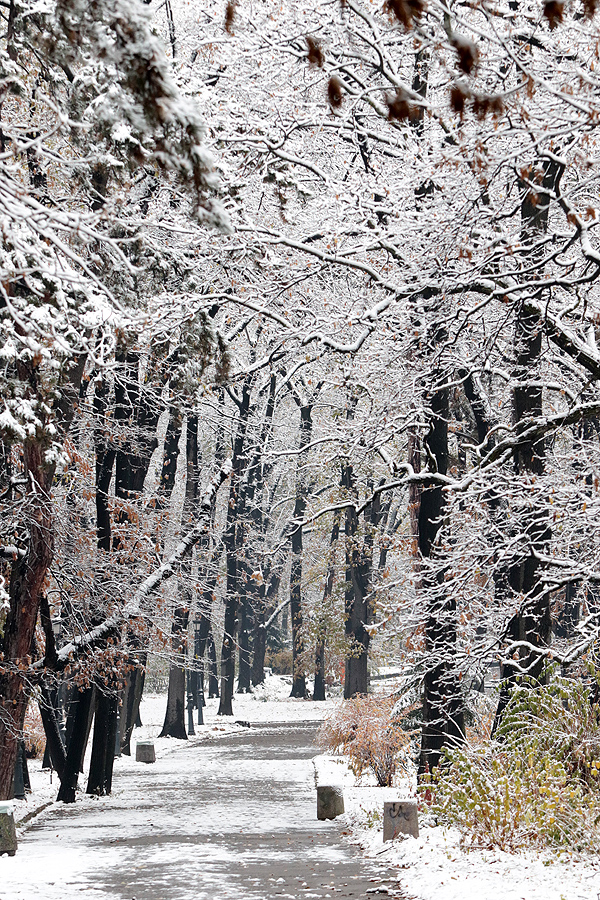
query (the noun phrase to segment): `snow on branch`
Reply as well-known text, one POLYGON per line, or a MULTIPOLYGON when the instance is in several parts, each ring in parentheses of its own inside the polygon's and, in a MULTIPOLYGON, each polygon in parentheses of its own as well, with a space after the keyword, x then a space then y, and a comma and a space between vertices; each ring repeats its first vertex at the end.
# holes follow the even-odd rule
POLYGON ((0 547, 0 559, 12 561, 18 558, 24 558, 26 555, 26 550, 17 547, 13 545, 8 545, 0 547))
POLYGON ((582 340, 555 315, 548 311, 544 304, 528 299, 524 304, 527 311, 538 315, 543 322, 549 339, 569 356, 585 368, 596 380, 600 380, 600 356, 589 343, 582 340))
POLYGON ((232 466, 231 461, 227 460, 213 479, 204 494, 198 512, 199 520, 196 525, 180 542, 169 558, 142 583, 130 603, 126 605, 124 612, 129 616, 139 615, 141 601, 155 590, 163 580, 170 578, 174 573, 175 568, 191 550, 194 546, 207 531, 210 513, 214 504, 217 492, 220 486, 231 474, 232 466))
MULTIPOLYGON (((153 593, 163 581, 175 574, 177 566, 206 532, 210 526, 210 516, 219 487, 230 476, 232 468, 231 461, 227 460, 221 467, 210 483, 203 496, 197 512, 198 522, 179 543, 168 559, 143 581, 130 601, 118 612, 108 618, 85 634, 73 639, 58 652, 55 668, 60 669, 81 653, 92 648, 117 628, 121 627, 126 621, 142 616, 141 605, 142 601, 153 593)), ((33 671, 38 671, 46 667, 48 661, 42 658, 31 667, 33 671)))
POLYGON ((291 601, 291 597, 289 597, 283 601, 277 607, 265 623, 258 626, 265 631, 267 631, 279 614, 285 607, 289 605, 291 601))

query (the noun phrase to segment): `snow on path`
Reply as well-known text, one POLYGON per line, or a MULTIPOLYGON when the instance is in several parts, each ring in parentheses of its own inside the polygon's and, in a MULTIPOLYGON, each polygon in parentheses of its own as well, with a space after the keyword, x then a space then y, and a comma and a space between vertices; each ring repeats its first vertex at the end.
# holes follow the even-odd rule
MULTIPOLYGON (((156 764, 147 766, 128 760, 119 762, 112 796, 104 798, 81 797, 75 805, 56 804, 36 818, 21 835, 18 855, 0 860, 0 900, 72 900, 76 897, 98 897, 104 900, 258 900, 339 897, 363 897, 379 880, 377 867, 365 861, 341 838, 339 823, 317 822, 313 764, 315 723, 280 725, 282 718, 300 719, 293 704, 276 725, 259 724, 250 729, 238 726, 238 734, 213 734, 211 740, 178 741, 174 753, 163 747, 156 764)), ((151 729, 148 704, 144 713, 151 729)))
MULTIPOLYGON (((395 793, 405 796, 410 786, 402 784, 396 789, 376 789, 365 777, 358 784, 341 760, 322 757, 318 762, 320 781, 329 780, 344 784, 347 815, 341 819, 343 828, 351 830, 367 855, 391 867, 407 897, 423 900, 600 900, 600 859, 507 854, 496 851, 461 852, 455 831, 424 827, 419 838, 383 845, 380 815, 384 799, 392 799, 395 793)), ((94 882, 107 867, 115 866, 123 811, 128 811, 132 829, 152 829, 146 798, 140 793, 129 797, 128 788, 121 792, 120 780, 141 770, 131 757, 115 760, 115 793, 112 798, 93 799, 80 796, 73 810, 103 811, 97 822, 113 830, 115 845, 86 847, 84 837, 97 827, 90 822, 70 831, 68 838, 56 828, 53 846, 37 844, 36 855, 32 854, 37 818, 20 831, 20 849, 13 859, 0 857, 0 900, 69 900, 69 896, 143 900, 132 892, 111 894, 94 882), (67 883, 74 889, 71 895, 64 891, 67 883)), ((234 696, 234 720, 217 717, 218 700, 209 700, 205 713, 206 726, 196 727, 198 734, 186 743, 157 737, 162 725, 166 701, 165 696, 146 696, 141 710, 144 727, 135 731, 133 741, 153 738, 157 749, 158 767, 172 765, 179 772, 182 747, 206 746, 203 759, 218 764, 217 746, 230 734, 237 742, 250 732, 235 721, 286 723, 323 719, 339 701, 334 699, 322 704, 288 699, 290 684, 274 675, 255 694, 234 696)), ((39 772, 39 761, 31 766, 34 794, 17 804, 17 819, 56 796, 57 778, 50 786, 48 772, 39 772)), ((293 764, 270 759, 269 768, 280 784, 296 778, 293 764)), ((216 825, 222 810, 220 805, 206 811, 216 825)), ((189 778, 198 776, 198 756, 186 771, 189 778)), ((181 824, 181 815, 175 811, 170 820, 175 833, 181 824)), ((193 853, 198 867, 207 864, 198 846, 193 853)), ((224 900, 216 879, 211 900, 224 900)), ((183 840, 178 851, 185 856, 190 852, 189 842, 183 840)), ((305 788, 312 791, 311 775, 304 771, 305 788)), ((140 858, 132 861, 132 871, 147 864, 140 858)), ((216 859, 223 856, 223 846, 210 849, 216 859)), ((43 822, 57 807, 51 807, 41 816, 43 822)), ((260 812, 254 807, 250 814, 260 820, 260 812)), ((304 889, 294 898, 310 896, 304 889)), ((240 868, 247 860, 237 857, 240 868)), ((332 897, 341 896, 331 887, 332 897)), ((169 893, 159 900, 172 900, 169 893)), ((246 900, 242 892, 236 900, 246 900)), ((287 893, 280 887, 279 897, 287 893)))

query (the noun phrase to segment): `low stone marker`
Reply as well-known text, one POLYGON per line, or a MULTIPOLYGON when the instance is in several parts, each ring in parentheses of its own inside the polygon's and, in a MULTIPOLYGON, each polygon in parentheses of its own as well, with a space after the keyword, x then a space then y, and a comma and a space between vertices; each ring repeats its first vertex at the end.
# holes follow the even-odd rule
POLYGON ((383 841, 390 841, 400 835, 409 835, 416 838, 419 836, 417 800, 402 800, 394 802, 384 802, 384 816, 383 841))
POLYGON ((343 790, 341 786, 317 786, 317 819, 322 820, 333 819, 344 813, 344 805, 343 790))
POLYGON ((2 801, 0 804, 0 855, 6 853, 10 856, 14 856, 17 849, 17 841, 13 805, 11 801, 2 801))
POLYGON ((156 759, 154 744, 152 741, 141 741, 136 743, 136 761, 147 763, 154 763, 156 759))

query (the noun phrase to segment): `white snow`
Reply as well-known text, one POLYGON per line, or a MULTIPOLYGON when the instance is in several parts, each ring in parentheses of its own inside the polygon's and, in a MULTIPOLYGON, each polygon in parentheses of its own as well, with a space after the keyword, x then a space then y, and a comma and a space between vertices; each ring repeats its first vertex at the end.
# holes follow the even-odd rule
MULTIPOLYGON (((291 679, 286 676, 267 675, 265 684, 254 688, 253 694, 235 694, 233 702, 234 717, 218 717, 219 699, 207 699, 203 714, 205 725, 197 725, 197 710, 193 710, 196 735, 188 738, 188 743, 205 742, 228 733, 243 733, 246 727, 238 722, 283 724, 301 721, 319 721, 329 715, 338 701, 330 699, 319 703, 290 698, 291 679)), ((143 727, 134 729, 131 742, 132 756, 114 759, 114 778, 118 780, 118 773, 140 765, 135 762, 135 742, 150 740, 154 742, 157 759, 173 752, 184 744, 178 739, 157 737, 162 728, 166 706, 166 695, 144 694, 140 710, 143 727)), ((33 791, 27 795, 25 800, 15 801, 15 818, 18 824, 42 806, 55 800, 58 791, 59 783, 57 775, 47 770, 41 771, 41 758, 27 762, 33 791)), ((91 748, 90 740, 86 762, 86 774, 80 776, 79 787, 84 791, 91 748)), ((77 803, 83 798, 80 794, 77 803)))
MULTIPOLYGON (((461 850, 458 830, 425 824, 420 812, 420 838, 407 837, 383 844, 383 802, 415 796, 415 785, 405 778, 399 778, 395 788, 380 788, 354 780, 346 765, 344 781, 345 817, 352 836, 367 856, 398 870, 398 882, 409 898, 416 900, 600 900, 600 860, 589 855, 570 853, 531 853, 511 854, 500 851, 461 850)), ((318 777, 322 778, 329 765, 326 758, 324 764, 317 761, 318 777)), ((344 761, 340 757, 337 762, 339 769, 344 769, 344 761)))
MULTIPOLYGON (((315 759, 315 783, 343 784, 346 812, 341 821, 349 839, 358 844, 366 855, 391 868, 407 898, 418 900, 600 900, 600 860, 579 854, 509 854, 497 851, 462 851, 457 831, 421 823, 420 839, 407 838, 384 844, 382 838, 383 801, 414 795, 414 779, 400 778, 394 788, 377 788, 368 774, 356 779, 342 756, 318 755, 315 759)), ((104 848, 91 857, 84 844, 84 827, 81 846, 71 840, 58 849, 35 846, 35 818, 18 829, 22 844, 15 858, 0 858, 0 900, 29 900, 43 893, 45 900, 63 900, 67 896, 100 896, 112 900, 112 894, 89 886, 90 871, 106 871, 112 862, 112 850, 104 848)), ((134 774, 141 764, 135 762, 135 740, 154 740, 158 765, 170 767, 182 777, 193 777, 187 770, 191 756, 175 752, 185 744, 181 741, 159 737, 166 706, 166 696, 145 695, 141 709, 143 727, 134 731, 131 756, 115 760, 114 792, 111 798, 78 797, 78 807, 94 811, 102 804, 104 818, 115 830, 115 852, 123 835, 118 810, 134 809, 140 825, 151 827, 144 796, 131 786, 136 782, 124 777, 121 788, 119 775, 134 774)), ((208 700, 204 711, 205 723, 186 744, 211 742, 227 733, 243 733, 246 727, 237 722, 281 724, 321 719, 330 713, 339 700, 329 700, 324 703, 289 699, 290 684, 285 678, 269 676, 265 685, 250 695, 234 695, 234 719, 217 716, 218 700, 208 700)), ((41 760, 29 762, 33 793, 25 800, 14 803, 17 823, 40 805, 55 800, 58 784, 57 777, 41 771, 41 760)), ((216 831, 227 830, 218 804, 204 811, 216 831)), ((168 852, 175 866, 179 855, 186 853, 186 846, 174 840, 168 852)), ((246 778, 258 777, 259 760, 244 760, 246 778)), ((297 776, 278 763, 275 775, 280 780, 297 776)), ((178 833, 177 811, 168 812, 174 836, 178 833)), ((217 745, 206 764, 218 765, 217 745)), ((258 808, 252 811, 253 816, 261 816, 258 808)), ((79 783, 85 789, 85 775, 79 783)))

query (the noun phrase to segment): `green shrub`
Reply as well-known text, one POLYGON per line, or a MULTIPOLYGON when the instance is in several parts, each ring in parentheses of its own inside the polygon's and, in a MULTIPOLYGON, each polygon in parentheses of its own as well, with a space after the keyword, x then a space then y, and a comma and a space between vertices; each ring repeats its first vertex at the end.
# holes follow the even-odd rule
POLYGON ((463 845, 512 851, 525 847, 560 846, 597 852, 600 848, 600 719, 598 705, 590 703, 589 688, 580 682, 572 682, 562 678, 545 687, 520 687, 514 694, 504 716, 497 740, 475 741, 447 753, 447 764, 421 784, 422 795, 438 819, 459 828, 463 845))

